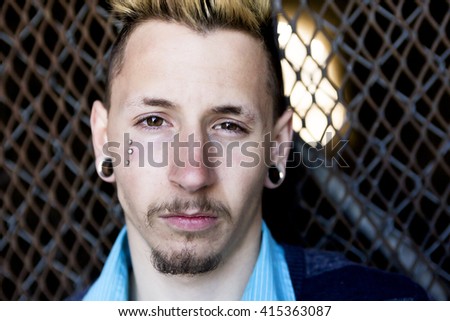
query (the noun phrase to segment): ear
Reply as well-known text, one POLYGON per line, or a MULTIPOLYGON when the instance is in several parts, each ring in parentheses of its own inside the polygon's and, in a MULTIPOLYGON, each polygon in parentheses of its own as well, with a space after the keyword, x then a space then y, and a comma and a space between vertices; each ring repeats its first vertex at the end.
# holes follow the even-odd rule
POLYGON ((94 149, 95 157, 96 168, 99 175, 104 181, 111 183, 115 181, 114 173, 110 176, 106 177, 101 173, 102 163, 110 155, 104 154, 107 153, 107 148, 108 139, 107 134, 108 116, 108 112, 105 107, 101 102, 97 100, 93 103, 90 120, 91 126, 93 145, 94 149))
POLYGON ((270 151, 270 160, 268 160, 268 165, 272 165, 277 170, 280 172, 280 178, 279 182, 274 182, 270 179, 269 174, 266 176, 265 183, 265 187, 273 189, 279 186, 282 182, 285 176, 286 170, 286 165, 289 154, 292 144, 292 139, 293 135, 292 128, 292 122, 293 110, 289 107, 278 119, 275 124, 272 133, 272 139, 274 139, 275 146, 270 151))

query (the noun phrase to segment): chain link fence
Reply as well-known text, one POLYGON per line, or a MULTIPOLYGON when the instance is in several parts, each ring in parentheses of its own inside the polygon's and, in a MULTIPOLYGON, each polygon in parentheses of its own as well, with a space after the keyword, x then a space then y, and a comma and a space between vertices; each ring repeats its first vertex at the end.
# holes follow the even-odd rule
MULTIPOLYGON (((264 214, 277 240, 289 242, 299 242, 309 247, 341 251, 353 260, 384 269, 404 273, 422 285, 437 300, 450 300, 450 207, 449 203, 450 183, 450 86, 450 2, 443 0, 414 1, 314 0, 283 1, 275 0, 274 6, 279 22, 278 32, 286 87, 285 92, 296 112, 294 123, 297 134, 286 181, 278 190, 266 193, 264 214)), ((108 13, 108 6, 104 1, 4 0, 0 8, 0 237, 0 300, 60 300, 91 283, 98 275, 123 221, 122 213, 112 186, 104 183, 97 177, 90 140, 89 115, 92 101, 103 98, 106 60, 117 29, 108 13)))

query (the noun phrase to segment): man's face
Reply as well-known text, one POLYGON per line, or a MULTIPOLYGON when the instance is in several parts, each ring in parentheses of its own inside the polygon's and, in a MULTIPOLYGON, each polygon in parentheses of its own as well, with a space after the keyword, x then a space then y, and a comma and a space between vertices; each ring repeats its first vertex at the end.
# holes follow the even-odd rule
POLYGON ((219 263, 259 239, 261 224, 261 196, 267 169, 264 150, 261 146, 265 135, 273 129, 271 99, 268 92, 266 57, 261 44, 249 35, 236 31, 222 30, 201 34, 175 23, 151 21, 142 24, 132 33, 125 49, 124 63, 120 72, 112 82, 111 105, 107 121, 107 141, 120 143, 122 147, 114 151, 121 155, 121 164, 113 169, 120 202, 124 209, 132 251, 141 252, 136 255, 148 255, 150 248, 157 268, 168 273, 201 273, 213 268, 219 263), (132 142, 130 146, 125 146, 130 138, 132 142))

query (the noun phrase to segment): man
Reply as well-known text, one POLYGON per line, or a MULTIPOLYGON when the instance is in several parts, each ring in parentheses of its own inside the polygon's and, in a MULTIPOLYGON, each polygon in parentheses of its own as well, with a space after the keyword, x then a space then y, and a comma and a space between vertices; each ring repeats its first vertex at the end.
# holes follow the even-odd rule
POLYGON ((287 154, 283 147, 291 140, 291 111, 282 104, 281 77, 273 38, 269 0, 221 1, 138 0, 134 1, 112 1, 113 10, 123 23, 123 28, 113 47, 109 69, 106 103, 94 102, 91 121, 98 172, 104 181, 115 183, 127 226, 120 233, 98 280, 88 290, 83 299, 92 300, 264 300, 334 299, 327 292, 342 291, 335 299, 423 299, 425 294, 408 280, 351 264, 333 255, 304 253, 300 248, 283 247, 275 242, 262 219, 262 187, 275 188, 284 180, 287 154), (363 289, 381 281, 390 283, 372 297, 363 289), (352 277, 362 280, 354 290, 340 288, 352 277), (324 268, 315 268, 314 259, 325 263, 324 268), (320 289, 316 291, 310 280, 315 280, 320 289), (343 272, 344 278, 336 277, 336 271, 343 272), (328 289, 328 282, 340 285, 328 289))

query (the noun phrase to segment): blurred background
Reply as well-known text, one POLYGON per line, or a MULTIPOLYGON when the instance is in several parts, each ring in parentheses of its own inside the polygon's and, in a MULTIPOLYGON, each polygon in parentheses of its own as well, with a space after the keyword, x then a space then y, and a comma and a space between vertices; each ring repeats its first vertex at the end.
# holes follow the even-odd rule
MULTIPOLYGON (((354 261, 407 275, 423 286, 435 300, 450 299, 450 44, 450 2, 445 0, 390 1, 340 0, 274 0, 286 98, 295 110, 295 143, 286 180, 278 190, 265 192, 264 216, 279 241, 341 252, 354 261)), ((123 222, 122 213, 112 186, 102 182, 96 174, 90 137, 89 118, 91 104, 96 99, 103 99, 106 64, 110 47, 119 27, 113 23, 106 1, 3 0, 0 8, 0 300, 61 300, 91 283, 98 275, 123 222)))

